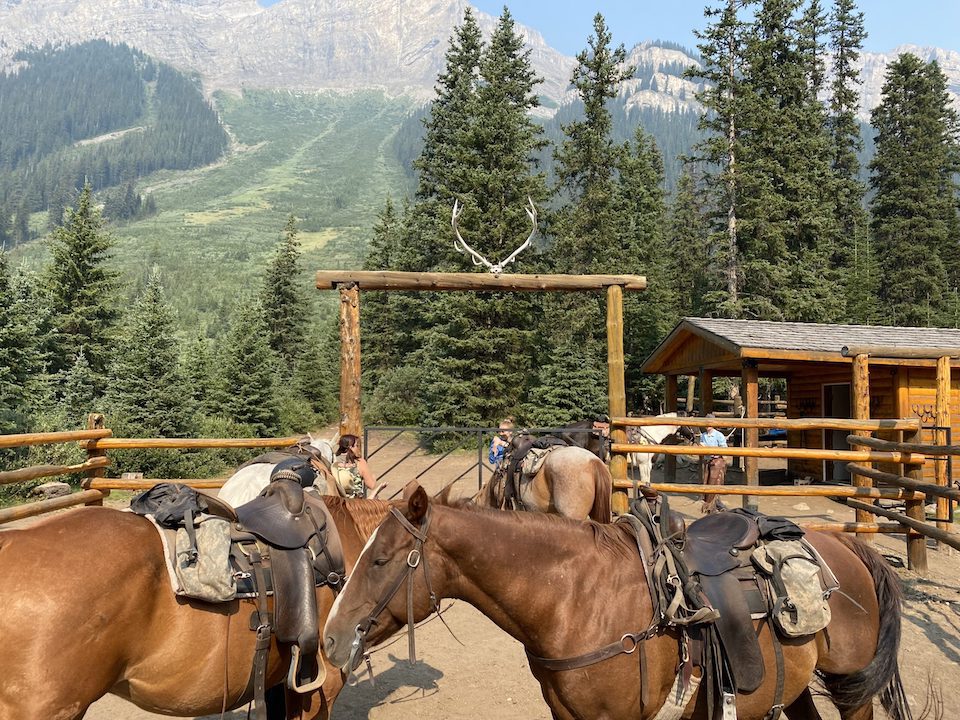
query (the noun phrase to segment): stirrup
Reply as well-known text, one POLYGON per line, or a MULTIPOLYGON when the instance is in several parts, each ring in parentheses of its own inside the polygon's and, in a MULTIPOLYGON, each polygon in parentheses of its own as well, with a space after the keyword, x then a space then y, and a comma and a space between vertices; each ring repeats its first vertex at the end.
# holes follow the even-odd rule
POLYGON ((302 685, 299 685, 297 679, 301 664, 301 654, 299 646, 293 645, 291 651, 291 662, 287 677, 287 687, 298 694, 304 694, 312 692, 320 688, 326 680, 326 668, 322 658, 319 653, 317 654, 318 668, 318 673, 316 678, 302 685))

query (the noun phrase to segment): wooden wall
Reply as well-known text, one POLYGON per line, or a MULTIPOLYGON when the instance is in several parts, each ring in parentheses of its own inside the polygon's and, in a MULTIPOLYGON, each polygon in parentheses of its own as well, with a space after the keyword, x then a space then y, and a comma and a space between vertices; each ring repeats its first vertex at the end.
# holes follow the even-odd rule
MULTIPOLYGON (((835 363, 810 363, 787 375, 787 416, 791 418, 814 417, 825 417, 825 409, 823 405, 824 385, 851 383, 851 365, 835 363)), ((897 389, 897 368, 892 366, 870 366, 870 412, 872 418, 891 418, 900 417, 897 389)), ((789 447, 814 448, 824 448, 823 430, 788 431, 788 443, 789 447)), ((790 460, 787 469, 800 476, 810 476, 818 480, 823 480, 823 462, 816 460, 790 460)))
MULTIPOLYGON (((924 425, 935 425, 936 391, 936 374, 934 368, 902 368, 904 387, 901 393, 901 414, 905 417, 919 417, 924 425)), ((951 392, 950 409, 952 430, 950 438, 953 445, 960 445, 960 368, 951 368, 951 392)), ((953 479, 960 479, 960 458, 953 457, 953 479)), ((928 462, 924 470, 925 479, 933 479, 932 463, 928 462)), ((924 442, 934 442, 933 431, 924 431, 923 436, 924 442)))

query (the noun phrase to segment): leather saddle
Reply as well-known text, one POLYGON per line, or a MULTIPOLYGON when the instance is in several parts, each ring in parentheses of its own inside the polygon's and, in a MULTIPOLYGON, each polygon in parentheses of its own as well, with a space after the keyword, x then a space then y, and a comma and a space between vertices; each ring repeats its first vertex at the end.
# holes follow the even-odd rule
POLYGON ((688 527, 681 541, 681 555, 689 573, 695 578, 711 607, 720 612, 715 625, 727 658, 736 658, 735 662, 728 663, 737 691, 752 692, 761 685, 764 675, 764 665, 758 639, 751 616, 752 607, 747 594, 742 586, 739 570, 746 567, 746 575, 753 576, 750 567, 750 550, 758 545, 760 538, 759 526, 753 517, 735 512, 720 512, 702 517, 688 527))

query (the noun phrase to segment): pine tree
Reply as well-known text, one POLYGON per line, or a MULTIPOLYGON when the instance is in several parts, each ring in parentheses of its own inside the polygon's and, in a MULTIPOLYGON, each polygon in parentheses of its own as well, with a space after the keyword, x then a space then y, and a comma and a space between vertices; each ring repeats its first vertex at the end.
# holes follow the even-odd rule
POLYGON ((186 437, 194 428, 190 393, 180 362, 180 350, 176 337, 172 313, 164 295, 159 268, 153 267, 146 286, 125 317, 118 344, 122 351, 117 353, 111 367, 111 380, 107 398, 113 423, 126 434, 168 437, 186 437))
POLYGON ((47 429, 85 428, 88 414, 102 410, 100 388, 101 379, 91 368, 86 356, 85 350, 81 347, 72 366, 62 373, 62 399, 58 406, 59 420, 56 425, 47 429))
POLYGON ((677 311, 680 316, 703 316, 714 310, 706 301, 706 295, 713 288, 718 286, 723 269, 716 266, 710 247, 707 227, 693 177, 689 169, 680 176, 669 215, 666 245, 669 249, 667 277, 672 284, 676 301, 677 311))
POLYGON ((108 362, 111 334, 118 314, 112 301, 117 284, 117 273, 106 266, 113 241, 104 231, 102 218, 93 204, 90 185, 85 185, 73 209, 68 209, 64 224, 54 231, 51 242, 52 261, 47 270, 47 281, 52 305, 56 314, 54 319, 56 351, 50 359, 50 371, 57 372, 71 367, 82 346, 92 372, 99 378, 95 386, 101 390, 108 362))
POLYGON ((31 331, 30 318, 24 314, 22 305, 18 300, 10 277, 8 256, 5 250, 0 250, 0 434, 24 432, 28 424, 28 388, 33 375, 39 370, 35 337, 31 331))
POLYGON ((270 346, 279 356, 284 370, 288 375, 292 373, 295 362, 301 351, 302 345, 301 329, 304 323, 308 304, 299 284, 301 272, 299 264, 300 246, 295 216, 291 215, 288 219, 280 242, 266 273, 261 299, 270 346))
POLYGON ((871 228, 881 272, 888 281, 880 284, 879 297, 889 313, 890 324, 913 325, 931 325, 940 323, 949 303, 947 288, 957 286, 956 265, 960 249, 960 223, 957 216, 958 185, 954 175, 960 168, 960 122, 947 93, 946 77, 935 62, 926 64, 912 54, 904 54, 888 67, 881 101, 872 114, 872 123, 876 136, 876 154, 870 166, 872 173, 870 184, 875 193, 871 203, 872 217, 871 228))
POLYGON ((189 400, 192 406, 203 415, 211 416, 216 414, 220 409, 220 405, 217 395, 217 367, 211 350, 209 341, 201 335, 197 335, 190 341, 185 346, 181 364, 189 400))
POLYGON ((251 296, 240 296, 235 306, 226 340, 222 379, 225 387, 224 410, 229 419, 239 423, 250 425, 259 436, 269 436, 277 431, 280 420, 278 402, 275 390, 276 371, 279 360, 268 344, 268 333, 260 304, 251 296))

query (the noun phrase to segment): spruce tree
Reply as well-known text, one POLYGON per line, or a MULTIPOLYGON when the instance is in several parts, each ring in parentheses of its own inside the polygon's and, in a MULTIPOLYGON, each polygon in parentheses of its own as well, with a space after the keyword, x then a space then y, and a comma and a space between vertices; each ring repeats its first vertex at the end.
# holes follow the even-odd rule
POLYGON ((857 12, 854 0, 837 0, 828 27, 832 66, 832 81, 830 85, 828 127, 831 139, 832 165, 835 187, 835 210, 840 233, 833 264, 843 269, 846 280, 846 318, 857 323, 873 322, 877 304, 876 292, 878 279, 868 231, 869 220, 863 205, 865 188, 860 179, 859 154, 862 150, 860 124, 857 118, 860 98, 858 88, 861 82, 858 64, 865 34, 863 12, 857 12))
POLYGON ((0 249, 0 434, 24 432, 28 425, 29 415, 28 388, 34 374, 39 370, 36 341, 31 329, 31 319, 25 315, 23 305, 19 302, 10 276, 8 254, 0 249))
POLYGON ((667 277, 672 284, 678 316, 701 316, 711 314, 715 309, 706 302, 706 296, 710 289, 718 286, 724 268, 717 267, 711 252, 707 226, 693 176, 688 167, 680 177, 670 210, 667 223, 666 240, 668 263, 667 277))
POLYGON ((236 422, 251 426, 258 436, 269 436, 277 432, 279 424, 279 405, 275 386, 278 358, 269 345, 267 328, 263 318, 263 309, 256 300, 248 295, 240 295, 235 306, 226 340, 222 382, 224 395, 223 408, 228 418, 236 422))
POLYGON ((210 341, 205 337, 199 334, 185 344, 181 363, 186 387, 190 402, 195 409, 203 415, 210 416, 215 415, 220 409, 220 403, 217 396, 218 369, 210 345, 210 341))
POLYGON ((295 217, 291 214, 286 223, 282 237, 266 273, 261 299, 270 345, 282 361, 282 368, 288 376, 293 372, 294 364, 302 349, 302 330, 306 317, 308 304, 300 286, 301 270, 299 265, 300 245, 295 217))
MULTIPOLYGON (((634 227, 642 213, 632 212, 619 179, 621 172, 630 173, 626 147, 614 140, 610 101, 617 96, 621 83, 633 76, 634 69, 625 65, 626 52, 623 46, 612 47, 612 36, 602 15, 597 14, 585 49, 578 54, 572 80, 583 108, 583 115, 562 127, 565 138, 554 154, 558 194, 567 202, 558 210, 552 228, 556 238, 550 253, 555 269, 567 273, 634 273, 642 267, 641 248, 648 228, 634 227)), ((606 382, 594 383, 606 373, 605 303, 598 295, 579 294, 549 297, 546 302, 544 345, 539 362, 538 381, 531 396, 543 405, 543 419, 568 418, 572 408, 579 408, 578 420, 596 412, 600 395, 605 395, 606 382)), ((629 300, 625 308, 627 326, 635 320, 629 300)), ((632 198, 636 206, 643 203, 643 198, 632 198)))
POLYGON ((948 96, 946 77, 935 62, 926 64, 912 54, 902 54, 888 68, 881 101, 871 114, 877 151, 871 164, 872 212, 871 228, 881 272, 886 281, 880 284, 878 296, 888 311, 891 324, 910 325, 935 325, 945 321, 950 302, 948 288, 957 286, 957 257, 960 253, 960 223, 958 219, 958 186, 955 173, 960 169, 960 122, 948 96))
POLYGON ((91 189, 88 183, 81 192, 74 207, 67 210, 64 224, 54 230, 51 241, 51 262, 45 274, 54 313, 55 352, 50 358, 50 370, 55 373, 72 367, 81 347, 96 379, 96 386, 101 392, 108 363, 112 334, 118 313, 114 304, 114 294, 117 287, 117 273, 107 266, 113 241, 105 231, 100 213, 93 203, 91 189))
POLYGON ((193 408, 180 360, 180 351, 171 310, 165 297, 159 269, 155 266, 150 273, 145 287, 124 318, 118 344, 122 351, 117 353, 111 367, 111 379, 107 399, 112 422, 126 434, 136 436, 185 437, 190 435, 195 426, 192 420, 193 408))

